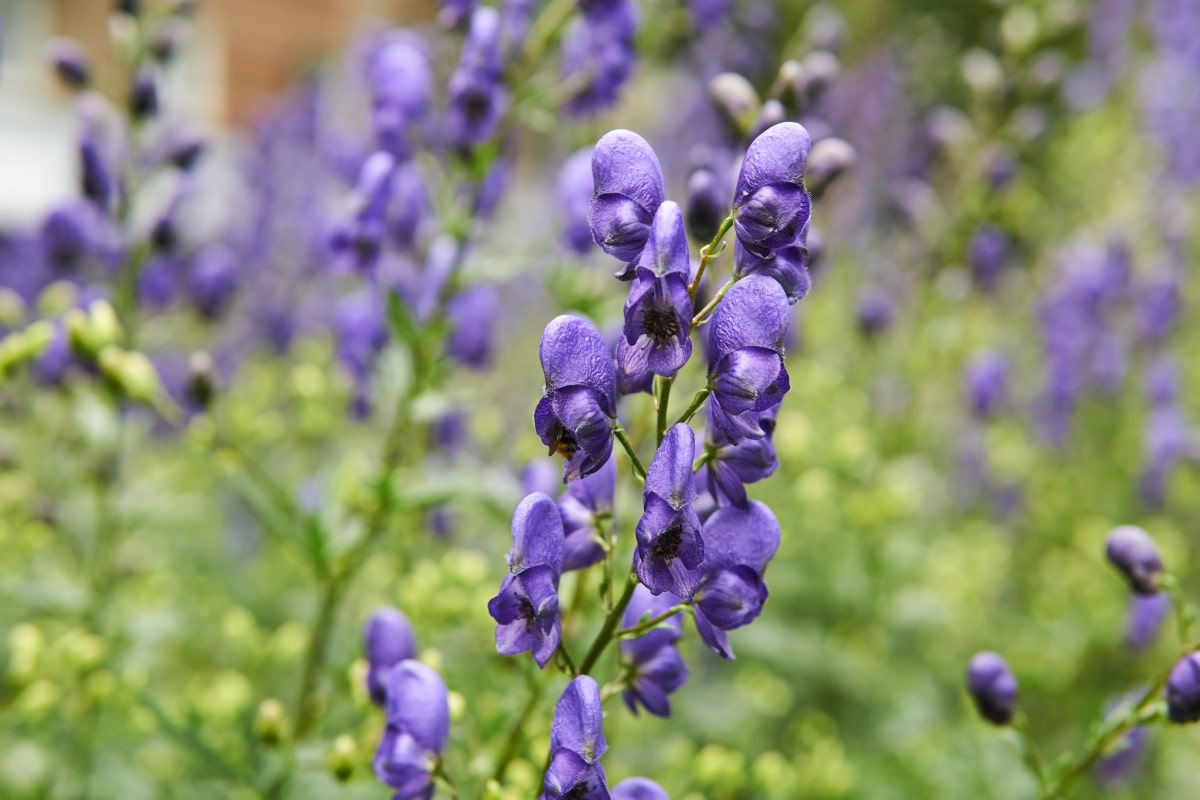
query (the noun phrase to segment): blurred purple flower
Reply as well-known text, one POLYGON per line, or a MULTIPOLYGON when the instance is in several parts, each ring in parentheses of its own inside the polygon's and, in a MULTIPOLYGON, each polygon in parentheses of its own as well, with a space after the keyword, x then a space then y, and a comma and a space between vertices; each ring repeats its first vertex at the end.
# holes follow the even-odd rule
POLYGON ((239 275, 237 256, 228 246, 218 244, 207 246, 196 254, 191 267, 190 286, 191 299, 198 311, 205 317, 211 319, 218 317, 229 305, 237 288, 239 275))
POLYGON ((448 743, 450 725, 448 695, 444 682, 434 670, 415 660, 404 660, 392 669, 387 682, 386 728, 373 760, 374 771, 380 781, 396 790, 392 800, 430 800, 434 790, 433 772, 448 743))
POLYGON ((366 678, 366 684, 371 701, 378 706, 384 706, 387 698, 387 685, 393 667, 400 662, 416 657, 416 641, 410 623, 403 613, 393 607, 384 607, 376 610, 365 622, 363 630, 364 650, 369 667, 366 678))
MULTIPOLYGON (((635 715, 639 705, 655 716, 668 717, 670 713, 669 694, 681 687, 687 680, 689 672, 676 645, 682 635, 682 613, 676 613, 658 626, 636 638, 621 640, 620 647, 622 660, 630 671, 628 687, 623 693, 623 700, 635 715)), ((642 621, 657 618, 681 602, 680 598, 668 592, 655 596, 644 585, 638 585, 623 617, 623 628, 632 628, 642 621)))
POLYGON ((1009 361, 1002 353, 989 350, 978 355, 968 364, 965 373, 965 383, 972 411, 978 417, 986 419, 995 415, 1008 401, 1009 361))
POLYGON ((460 149, 468 149, 492 138, 507 107, 507 94, 502 81, 500 15, 492 7, 479 7, 472 13, 469 31, 463 47, 460 63, 449 84, 449 104, 447 110, 447 132, 450 140, 460 149))
POLYGON ((494 344, 493 325, 500 306, 496 287, 489 283, 480 283, 464 289, 446 303, 446 315, 453 326, 446 343, 446 353, 452 360, 474 369, 486 369, 491 363, 494 344))
POLYGON ((1002 657, 992 652, 981 652, 974 656, 969 663, 966 677, 967 687, 981 716, 991 723, 1001 726, 1009 724, 1012 720, 1016 710, 1018 685, 1015 677, 1002 657))
POLYGON ((558 175, 557 188, 557 200, 565 221, 562 239, 569 249, 581 255, 587 254, 594 245, 589 220, 593 191, 592 170, 591 165, 593 148, 587 147, 573 153, 563 164, 558 175))
POLYGON ((602 525, 614 526, 613 506, 617 480, 617 473, 615 459, 610 458, 598 471, 570 484, 558 503, 565 534, 565 553, 563 565, 563 571, 582 569, 603 560, 605 551, 596 538, 603 534, 602 525))
POLYGON ((581 14, 573 20, 563 37, 561 48, 562 82, 576 89, 564 107, 569 114, 582 116, 604 110, 616 104, 620 91, 631 75, 636 62, 634 39, 637 24, 636 9, 631 0, 577 0, 581 14))

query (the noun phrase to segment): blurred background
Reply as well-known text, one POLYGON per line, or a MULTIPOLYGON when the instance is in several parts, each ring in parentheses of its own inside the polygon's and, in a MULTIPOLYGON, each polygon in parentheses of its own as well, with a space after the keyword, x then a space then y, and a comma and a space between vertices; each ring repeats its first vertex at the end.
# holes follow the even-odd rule
MULTIPOLYGON (((95 111, 48 67, 46 40, 68 35, 86 47, 107 114, 124 120, 129 74, 118 53, 128 25, 101 0, 0 0, 0 331, 52 322, 55 343, 17 370, 0 349, 0 796, 16 798, 388 797, 369 767, 382 719, 365 698, 360 624, 376 606, 397 605, 411 618, 424 660, 439 669, 453 693, 454 731, 447 765, 467 797, 476 797, 537 679, 529 659, 497 658, 486 605, 504 572, 511 511, 546 458, 529 418, 543 390, 536 345, 547 320, 569 310, 616 334, 626 293, 609 256, 562 233, 580 218, 559 178, 567 159, 614 127, 636 129, 657 149, 670 197, 688 204, 699 168, 729 192, 744 145, 768 123, 797 118, 812 132, 811 293, 796 304, 787 361, 792 383, 773 434, 779 469, 749 491, 779 516, 784 542, 767 575, 771 596, 755 624, 731 635, 737 661, 716 659, 687 627, 682 648, 691 673, 665 720, 606 706, 609 776, 648 775, 680 798, 1039 798, 1013 734, 980 721, 962 685, 966 663, 979 649, 1002 652, 1017 676, 1032 741, 1047 759, 1080 749, 1107 709, 1154 680, 1185 648, 1163 598, 1135 599, 1103 559, 1105 535, 1119 523, 1146 527, 1189 597, 1200 597, 1200 444, 1195 427, 1200 379, 1192 274, 1200 209, 1200 4, 1189 0, 638 1, 632 70, 611 102, 581 111, 565 21, 538 24, 508 64, 506 122, 485 143, 458 149, 445 122, 450 82, 469 38, 456 4, 419 0, 203 0, 187 17, 177 53, 157 66, 158 117, 122 127, 113 151, 130 151, 130 208, 113 199, 100 233, 76 217, 95 111), (369 58, 389 41, 418 41, 433 74, 429 119, 413 129, 415 182, 395 189, 422 218, 390 240, 371 281, 352 262, 364 249, 338 238, 369 196, 365 164, 377 145, 369 58), (389 509, 374 549, 338 599, 311 727, 296 737, 297 694, 322 604, 320 561, 366 538, 388 482, 412 505, 389 509), (140 372, 80 356, 104 320, 70 334, 67 317, 99 296, 113 301, 127 351, 142 354, 182 415, 170 423, 137 403, 140 372), (394 406, 411 414, 400 472, 377 479, 394 406), (195 130, 206 144, 197 166, 180 155, 195 130), (396 290, 410 311, 388 307, 376 284, 396 290), (440 264, 455 277, 427 298, 440 264)), ((1171 799, 1198 796, 1197 727, 1150 728, 1080 779, 1070 798, 1171 799)), ((535 797, 559 676, 547 679, 496 799, 535 797)), ((616 514, 625 548, 640 508, 637 490, 623 485, 616 514)), ((647 434, 649 400, 628 399, 628 429, 647 434)), ((701 367, 688 367, 675 401, 702 385, 701 367)), ((533 14, 572 13, 575 3, 533 2, 533 14)), ((595 617, 566 632, 577 649, 589 640, 595 617)))

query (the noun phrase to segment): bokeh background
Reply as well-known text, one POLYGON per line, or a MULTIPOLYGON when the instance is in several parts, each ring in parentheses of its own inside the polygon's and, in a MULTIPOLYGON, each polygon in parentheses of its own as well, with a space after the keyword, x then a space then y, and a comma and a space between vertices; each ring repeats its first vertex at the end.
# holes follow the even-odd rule
MULTIPOLYGON (((639 130, 660 152, 670 196, 683 198, 698 151, 724 124, 709 81, 735 70, 767 98, 788 59, 823 77, 800 111, 817 139, 835 136, 853 145, 856 161, 813 205, 824 248, 810 295, 797 304, 788 366, 793 381, 776 426, 779 472, 750 491, 776 511, 784 530, 762 618, 732 637, 738 660, 723 663, 688 633, 682 646, 692 671, 667 720, 608 709, 609 776, 650 775, 676 798, 1036 798, 1012 735, 979 721, 961 684, 966 661, 981 648, 1001 651, 1017 674, 1033 740, 1048 756, 1078 748, 1108 705, 1148 682, 1177 657, 1179 644, 1161 609, 1138 608, 1103 558, 1104 536, 1118 523, 1145 526, 1192 597, 1197 596, 1200 442, 1192 425, 1200 383, 1200 333, 1191 315, 1200 147, 1200 6, 1187 0, 851 0, 827 3, 738 1, 716 24, 699 24, 694 2, 640 2, 639 62, 615 109, 571 121, 533 100, 518 106, 505 191, 492 217, 477 224, 465 271, 498 287, 489 369, 456 373, 416 411, 431 422, 452 416, 464 446, 431 451, 403 479, 433 507, 398 513, 344 598, 321 679, 326 704, 316 730, 296 744, 272 742, 264 699, 291 706, 319 594, 301 557, 268 530, 243 472, 252 458, 329 529, 353 536, 387 420, 381 412, 417 371, 403 351, 389 346, 371 367, 374 414, 350 413, 363 394, 331 333, 330 257, 313 215, 336 209, 361 161, 350 134, 364 129, 357 55, 378 31, 405 24, 425 38, 440 82, 453 70, 461 39, 432 1, 204 0, 161 90, 171 112, 199 126, 212 143, 183 224, 196 240, 233 227, 237 291, 212 315, 188 290, 137 315, 137 340, 168 384, 183 382, 191 352, 210 352, 218 376, 216 408, 171 428, 150 413, 111 405, 84 370, 49 383, 21 373, 0 384, 0 797, 264 797, 280 769, 294 770, 287 797, 387 797, 368 767, 380 722, 361 690, 360 624, 377 605, 396 604, 412 619, 423 653, 456 694, 450 771, 473 798, 534 678, 532 663, 495 656, 486 604, 501 576, 522 469, 545 455, 529 418, 542 389, 536 346, 544 322, 568 309, 614 323, 625 298, 603 253, 575 254, 563 247, 555 178, 566 157, 615 126, 639 130), (353 775, 339 783, 329 765, 337 736, 354 738, 353 775)), ((120 73, 104 59, 112 22, 100 0, 3 0, 0 16, 0 279, 6 332, 63 306, 61 281, 26 292, 46 244, 43 220, 77 193, 75 100, 53 80, 42 41, 69 34, 90 48, 99 75, 120 73)), ((1165 798, 1196 796, 1200 732, 1178 727, 1151 730, 1129 765, 1095 773, 1072 797, 1165 798)), ((535 796, 552 706, 565 678, 548 679, 501 797, 535 796)), ((617 515, 626 537, 637 519, 637 494, 625 485, 617 515)))

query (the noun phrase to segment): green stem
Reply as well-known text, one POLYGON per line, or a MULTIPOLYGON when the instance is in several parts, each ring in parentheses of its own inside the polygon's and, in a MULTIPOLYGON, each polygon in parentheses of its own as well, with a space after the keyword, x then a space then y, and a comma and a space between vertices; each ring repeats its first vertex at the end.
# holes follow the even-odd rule
POLYGON ((615 639, 636 638, 654 629, 677 614, 691 608, 691 601, 685 601, 672 607, 667 611, 655 617, 628 628, 617 631, 614 635, 615 639))
POLYGON ((303 736, 315 721, 317 708, 315 702, 316 684, 324 665, 336 615, 343 592, 343 581, 338 577, 333 575, 325 585, 324 591, 306 657, 302 675, 294 731, 297 739, 303 736))
POLYGON ((667 430, 667 421, 669 405, 669 400, 673 383, 673 378, 659 378, 658 383, 658 392, 656 396, 657 426, 657 443, 661 445, 667 430))
POLYGON ((698 473, 703 467, 714 459, 716 454, 716 449, 710 444, 706 444, 704 453, 701 456, 694 464, 692 470, 694 474, 698 473))
POLYGON ((524 730, 541 698, 541 681, 532 680, 529 687, 530 691, 525 704, 509 732, 503 748, 497 758, 496 765, 493 770, 492 777, 497 783, 502 783, 507 767, 519 752, 524 738, 524 730))
POLYGON ((632 463, 635 473, 640 480, 644 482, 647 473, 624 429, 619 423, 614 426, 614 434, 616 439, 622 446, 632 463))
POLYGON ((618 624, 632 598, 634 590, 638 584, 636 576, 630 575, 623 593, 615 606, 606 618, 604 623, 580 665, 577 674, 589 674, 612 640, 618 624))
POLYGON ((709 262, 719 256, 724 250, 722 244, 725 236, 734 224, 733 215, 725 217, 710 243, 701 248, 700 259, 696 275, 688 289, 690 299, 694 302, 702 278, 709 262))
POLYGON ((1160 589, 1169 594, 1175 617, 1180 645, 1183 652, 1190 652, 1193 648, 1193 642, 1191 630, 1196 618, 1195 610, 1188 600, 1177 578, 1169 574, 1165 574, 1159 577, 1158 585, 1160 589))
POLYGON ((693 329, 707 321, 706 316, 710 314, 717 306, 729 290, 737 280, 737 278, 730 278, 721 288, 703 309, 694 316, 691 322, 691 328, 693 329))
POLYGON ((711 391, 709 388, 705 387, 696 393, 691 403, 675 424, 688 424, 695 414, 705 403, 711 391))
POLYGON ((1028 722, 1024 714, 1019 712, 1013 722, 1012 727, 1018 738, 1024 763, 1036 777, 1040 786, 1045 787, 1045 771, 1041 759, 1034 746, 1028 730, 1028 722))
POLYGON ((527 72, 530 67, 537 62, 554 35, 568 20, 576 8, 575 0, 552 0, 535 21, 527 37, 520 60, 522 73, 527 72))

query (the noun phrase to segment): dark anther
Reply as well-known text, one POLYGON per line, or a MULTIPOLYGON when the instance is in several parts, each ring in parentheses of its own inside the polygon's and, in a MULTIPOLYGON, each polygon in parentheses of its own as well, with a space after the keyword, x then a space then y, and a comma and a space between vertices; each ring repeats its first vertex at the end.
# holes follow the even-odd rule
POLYGON ((682 541, 683 527, 678 523, 670 526, 657 537, 652 546, 652 554, 654 558, 669 562, 678 556, 682 541))

